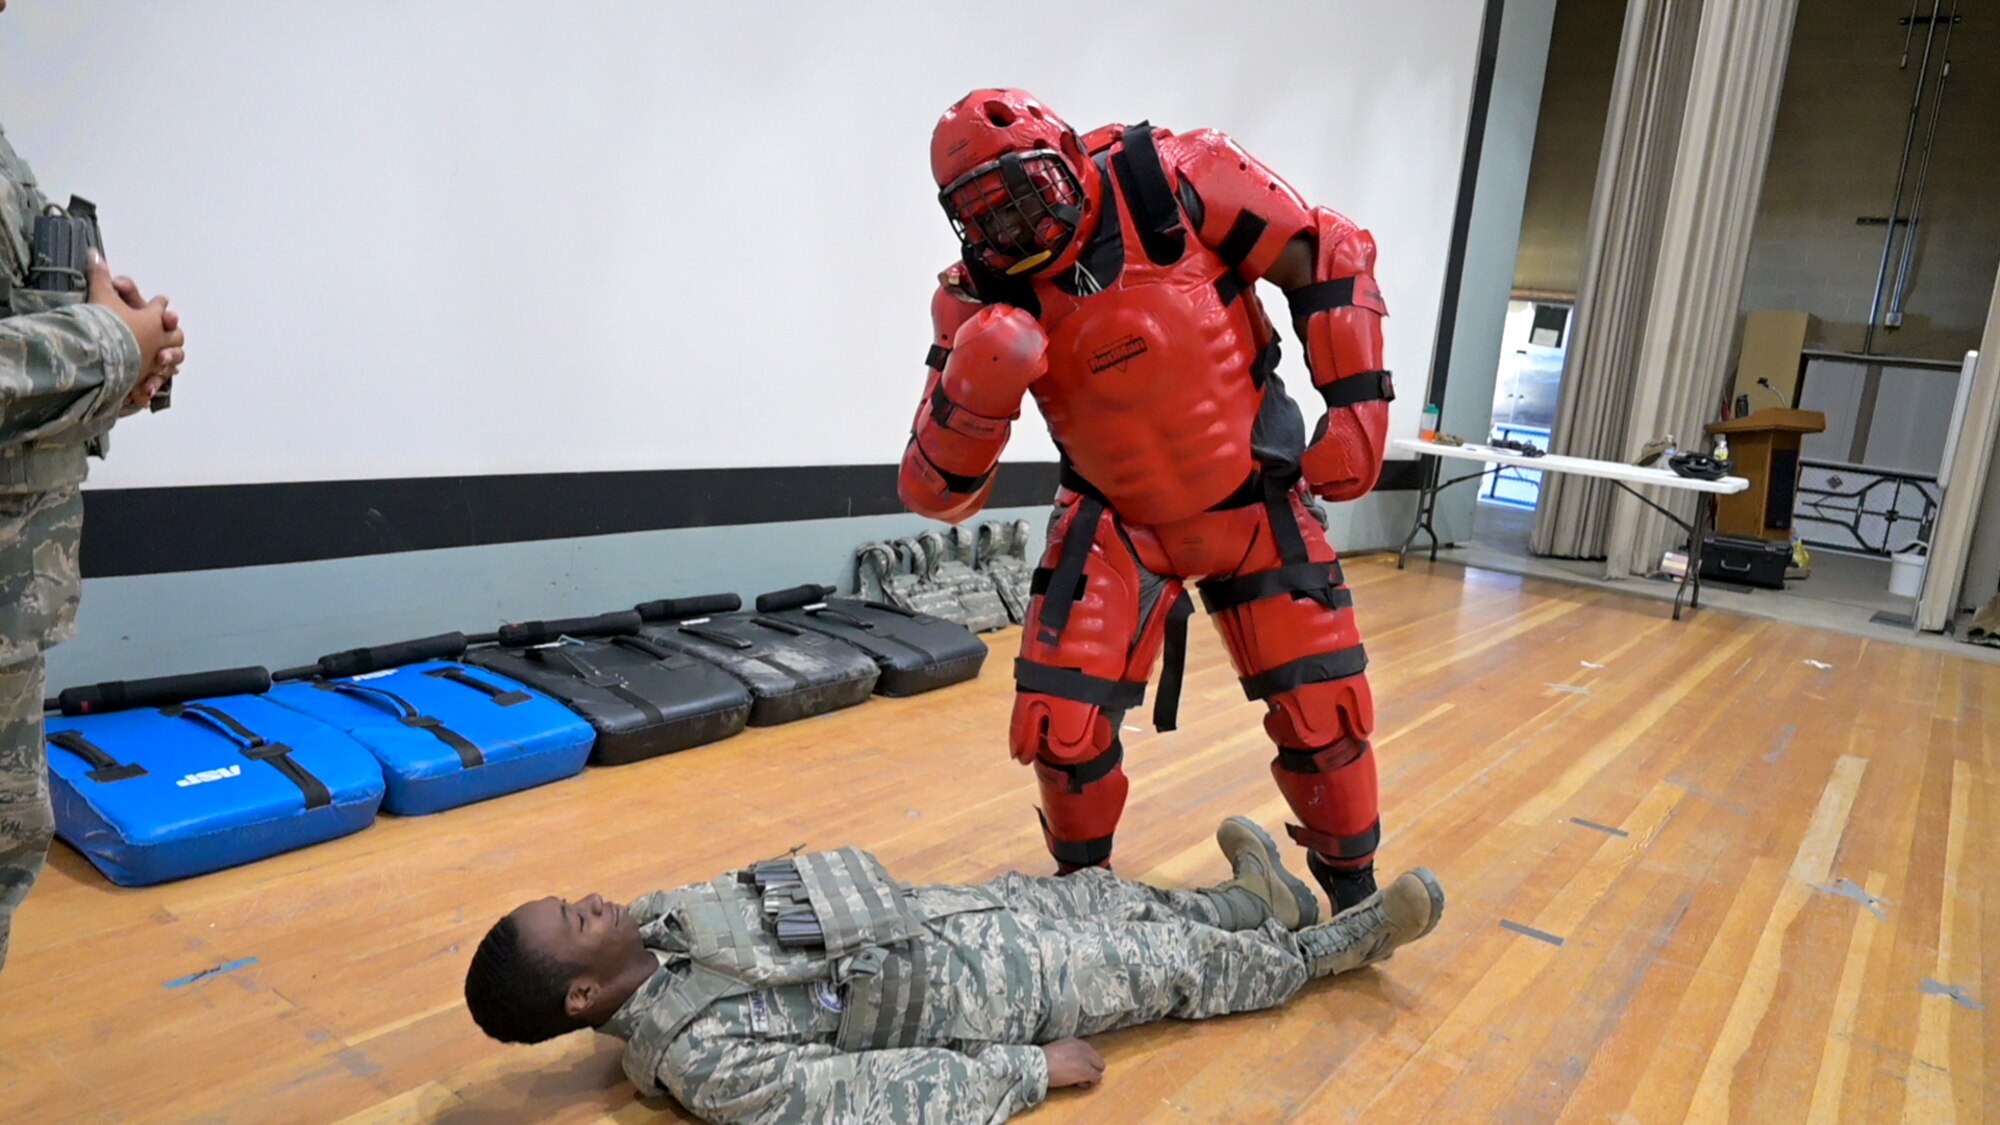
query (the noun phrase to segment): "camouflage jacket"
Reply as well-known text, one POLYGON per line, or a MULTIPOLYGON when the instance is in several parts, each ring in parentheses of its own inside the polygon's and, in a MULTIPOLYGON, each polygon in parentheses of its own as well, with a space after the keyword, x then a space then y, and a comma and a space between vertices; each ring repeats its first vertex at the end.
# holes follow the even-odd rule
MULTIPOLYGON (((642 1093, 651 1096, 667 1091, 692 1112, 717 1122, 998 1122, 1040 1103, 1047 1094, 1047 1062, 1034 1037, 1040 1016, 1042 958, 1029 922, 1003 907, 997 895, 977 887, 918 887, 908 892, 918 921, 914 937, 902 944, 915 986, 909 1020, 882 1018, 877 1049, 842 1049, 853 1033, 856 1000, 847 959, 784 962, 759 985, 709 970, 717 935, 685 926, 689 901, 737 909, 750 928, 759 928, 758 902, 728 875, 709 884, 650 894, 631 904, 644 939, 663 965, 601 1030, 628 1040, 623 1068, 642 1093)), ((772 944, 769 953, 782 962, 790 955, 772 944)))
POLYGON ((112 311, 81 302, 80 295, 50 293, 26 288, 34 219, 47 203, 28 168, 0 132, 0 302, 10 314, 0 319, 0 668, 33 656, 42 648, 66 638, 72 630, 78 588, 76 539, 81 516, 73 492, 87 474, 86 455, 103 451, 108 431, 138 377, 142 361, 133 335, 112 311))

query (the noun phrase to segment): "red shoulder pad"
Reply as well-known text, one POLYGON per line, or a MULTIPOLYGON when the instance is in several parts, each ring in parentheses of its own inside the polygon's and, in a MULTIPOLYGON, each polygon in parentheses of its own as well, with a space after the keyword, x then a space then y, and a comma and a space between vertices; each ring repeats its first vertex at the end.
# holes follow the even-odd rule
POLYGON ((1104 150, 1120 139, 1126 127, 1121 124, 1114 123, 1103 125, 1082 135, 1079 142, 1084 152, 1090 155, 1094 155, 1104 150))
POLYGON ((1201 202, 1198 238, 1237 268, 1239 275, 1252 280, 1267 272, 1291 238, 1313 229, 1312 209, 1289 183, 1222 133, 1204 128, 1173 138, 1162 152, 1201 202))

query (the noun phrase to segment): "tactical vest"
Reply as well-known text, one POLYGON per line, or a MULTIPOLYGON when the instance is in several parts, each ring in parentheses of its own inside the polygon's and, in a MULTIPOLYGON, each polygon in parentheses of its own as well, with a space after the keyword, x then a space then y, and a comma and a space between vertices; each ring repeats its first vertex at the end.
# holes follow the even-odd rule
MULTIPOLYGON (((45 202, 34 188, 26 164, 18 158, 0 132, 0 174, 17 185, 11 196, 18 207, 0 207, 0 288, 0 318, 47 312, 84 302, 86 293, 30 288, 30 259, 18 260, 13 244, 14 230, 32 231, 36 214, 45 202)), ((0 494, 40 493, 74 485, 86 478, 88 456, 103 457, 109 450, 109 431, 118 419, 111 414, 86 425, 64 430, 58 443, 45 442, 0 446, 0 494)), ((8 193, 0 193, 0 201, 9 198, 8 193)))
POLYGON ((702 885, 667 893, 664 913, 641 929, 649 947, 685 950, 688 963, 657 996, 646 997, 647 1011, 633 1037, 632 1046, 656 1059, 688 1024, 718 1000, 763 989, 828 981, 842 989, 844 1002, 835 1046, 847 1052, 915 1046, 929 1010, 924 935, 930 922, 942 916, 999 907, 998 899, 967 891, 924 904, 871 854, 852 847, 762 863, 702 885))

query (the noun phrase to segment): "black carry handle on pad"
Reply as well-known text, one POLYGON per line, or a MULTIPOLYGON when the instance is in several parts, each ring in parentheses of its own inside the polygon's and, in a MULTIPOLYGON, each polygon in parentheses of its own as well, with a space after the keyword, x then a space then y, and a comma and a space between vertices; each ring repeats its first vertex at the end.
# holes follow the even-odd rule
POLYGON ((256 666, 137 680, 117 681, 65 689, 56 698, 62 715, 73 717, 132 709, 163 706, 208 697, 264 693, 272 687, 272 678, 267 668, 256 666))
POLYGON ((635 633, 643 622, 635 611, 617 611, 592 617, 539 621, 504 625, 497 631, 497 640, 502 646, 523 647, 553 642, 564 636, 576 637, 603 636, 635 633))
POLYGON ((468 645, 467 636, 457 631, 424 638, 350 650, 320 657, 317 662, 317 674, 326 678, 352 676, 429 660, 450 659, 463 655, 468 645))
POLYGON ((756 610, 761 613, 773 613, 797 608, 823 601, 836 592, 833 586, 814 584, 807 584, 770 592, 758 596, 755 602, 756 610))
POLYGON ((646 621, 653 622, 731 612, 741 609, 741 598, 734 594, 717 594, 684 598, 672 598, 646 602, 635 607, 637 613, 646 621))

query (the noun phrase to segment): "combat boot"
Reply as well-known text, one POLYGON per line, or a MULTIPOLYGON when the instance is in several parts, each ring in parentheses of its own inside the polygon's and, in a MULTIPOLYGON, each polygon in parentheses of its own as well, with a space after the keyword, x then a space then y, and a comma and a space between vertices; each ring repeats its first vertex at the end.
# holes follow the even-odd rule
POLYGON ((1427 869, 1417 868, 1400 876, 1395 881, 1360 904, 1338 914, 1328 923, 1299 931, 1296 936, 1314 978, 1330 976, 1384 960, 1399 947, 1429 934, 1443 913, 1445 898, 1441 885, 1427 869))
POLYGON ((1215 838, 1236 877, 1204 892, 1223 916, 1221 928, 1235 930, 1255 928, 1266 918, 1273 918, 1289 932, 1319 922, 1318 901, 1307 884, 1284 868, 1278 846, 1271 836, 1248 817, 1232 816, 1220 824, 1215 838))

